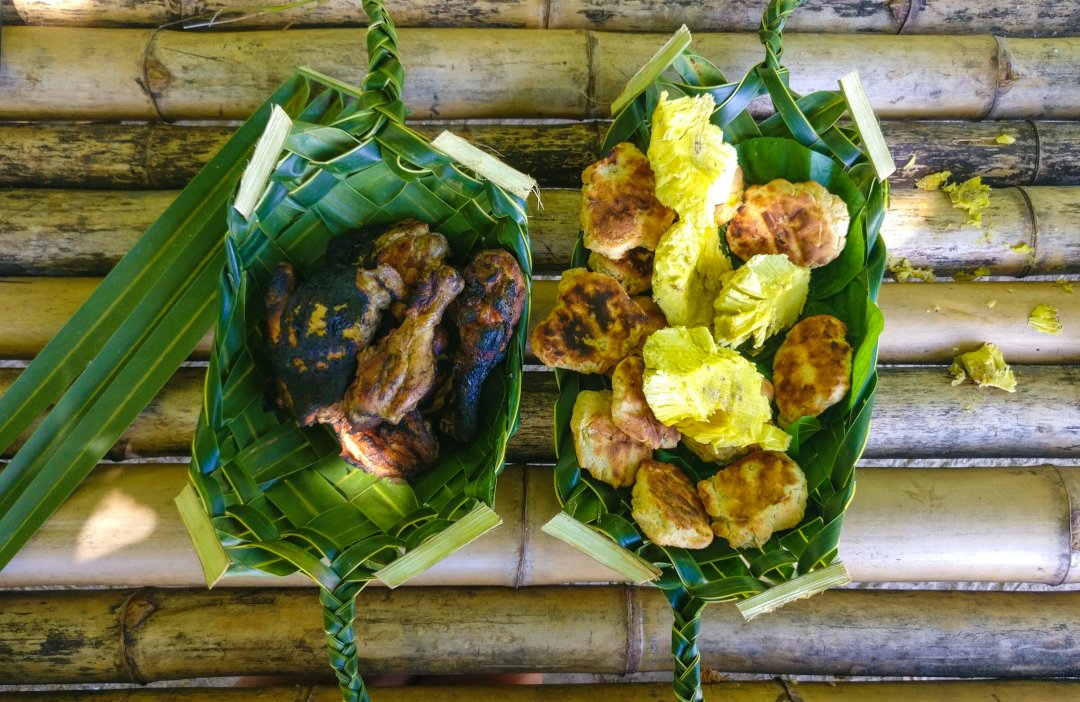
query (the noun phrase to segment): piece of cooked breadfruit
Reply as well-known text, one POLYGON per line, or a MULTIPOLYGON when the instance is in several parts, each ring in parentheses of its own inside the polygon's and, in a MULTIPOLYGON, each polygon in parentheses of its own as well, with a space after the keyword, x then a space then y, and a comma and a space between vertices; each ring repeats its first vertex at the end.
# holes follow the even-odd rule
POLYGON ((583 195, 580 215, 584 244, 589 249, 613 259, 620 259, 633 248, 655 249, 660 236, 669 228, 675 218, 675 212, 662 204, 655 196, 655 179, 648 160, 637 147, 629 142, 617 144, 607 157, 587 167, 582 175, 583 195))
POLYGON ((637 347, 648 317, 644 310, 628 296, 616 280, 607 275, 589 272, 584 267, 564 271, 558 289, 558 299, 550 314, 533 329, 529 338, 534 352, 541 362, 551 367, 565 368, 583 373, 606 373, 637 347))
POLYGON ((835 259, 844 249, 850 219, 847 206, 841 198, 831 193, 815 181, 792 183, 781 178, 762 185, 746 187, 742 204, 728 225, 726 236, 730 251, 744 260, 758 254, 786 254, 793 264, 813 268, 823 266, 835 259))
POLYGON ((593 251, 588 258, 588 267, 594 272, 602 273, 611 276, 621 284, 628 295, 634 296, 645 292, 651 288, 654 256, 653 251, 643 247, 630 250, 623 258, 613 259, 593 251))
POLYGON ((726 467, 710 478, 698 483, 697 490, 707 513, 713 517, 712 528, 715 535, 726 539, 733 548, 762 547, 775 532, 797 526, 803 517, 808 497, 806 477, 800 467, 784 453, 773 451, 758 451, 726 467))
POLYGON ((736 167, 732 182, 731 193, 727 200, 716 205, 714 211, 714 220, 717 227, 724 225, 733 218, 742 202, 745 187, 743 173, 741 167, 736 167))
POLYGON ((770 336, 792 325, 801 313, 809 292, 810 270, 793 264, 785 256, 777 254, 760 254, 752 257, 729 277, 714 302, 714 335, 719 344, 735 348, 752 337, 754 350, 759 349, 770 336))
POLYGON ((642 388, 645 365, 641 356, 633 355, 623 360, 616 366, 612 375, 612 417, 615 422, 627 435, 655 449, 662 448, 674 448, 678 443, 682 434, 676 428, 667 426, 658 421, 648 405, 642 388))
POLYGON ((577 459, 580 466, 596 479, 616 487, 628 487, 633 485, 640 463, 652 457, 652 450, 646 445, 630 437, 615 424, 611 412, 612 391, 581 391, 576 398, 571 419, 571 427, 577 459))
POLYGON ((632 516, 647 538, 654 543, 661 546, 695 549, 705 548, 713 541, 713 534, 705 510, 691 480, 677 466, 649 459, 642 462, 632 492, 632 516))
POLYGON ((760 446, 756 444, 740 447, 716 447, 710 444, 700 442, 688 436, 683 436, 681 442, 688 450, 703 461, 722 465, 726 465, 753 452, 761 450, 760 446))
POLYGON ((779 411, 778 419, 781 426, 785 426, 804 416, 815 417, 842 400, 850 388, 852 368, 852 349, 845 337, 847 329, 842 321, 830 315, 815 315, 801 321, 792 327, 774 357, 773 372, 774 399, 779 411))

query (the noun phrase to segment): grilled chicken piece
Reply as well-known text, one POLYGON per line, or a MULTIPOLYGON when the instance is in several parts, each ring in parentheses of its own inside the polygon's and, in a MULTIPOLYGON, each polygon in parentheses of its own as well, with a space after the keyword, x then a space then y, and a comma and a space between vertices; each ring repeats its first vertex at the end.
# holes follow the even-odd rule
POLYGON ((342 458, 367 472, 381 477, 410 478, 418 474, 438 460, 439 447, 430 425, 416 410, 406 414, 398 425, 383 423, 371 428, 356 430, 343 418, 334 425, 342 447, 342 458))
POLYGON ((436 368, 434 346, 436 331, 446 309, 465 286, 461 275, 450 266, 438 265, 426 269, 417 279, 414 294, 409 302, 405 321, 376 343, 362 350, 357 357, 356 374, 344 397, 343 409, 353 431, 372 427, 384 421, 397 425, 407 413, 415 409, 430 392, 434 384, 436 368))
POLYGON ((397 270, 406 286, 411 289, 427 268, 442 264, 449 251, 448 242, 442 234, 430 232, 427 224, 415 219, 405 219, 380 235, 375 241, 375 259, 377 264, 388 265, 397 270))
POLYGON ((675 212, 661 204, 655 194, 655 177, 646 156, 633 144, 626 142, 616 145, 607 157, 587 167, 583 173, 583 195, 580 215, 585 247, 613 259, 620 259, 633 248, 644 247, 654 251, 660 238, 675 220, 675 212))
POLYGON ((582 267, 564 271, 558 289, 558 300, 548 317, 534 328, 530 338, 532 349, 541 362, 551 367, 565 368, 583 373, 606 373, 636 348, 648 319, 646 312, 628 296, 616 280, 607 275, 589 272, 582 267))
POLYGON ((609 275, 615 279, 621 284, 628 295, 634 296, 645 292, 651 288, 652 280, 654 252, 645 248, 636 248, 631 250, 621 259, 612 259, 596 252, 591 253, 588 259, 588 266, 592 271, 609 275))
POLYGON ((649 459, 641 463, 632 492, 632 516, 647 538, 655 544, 662 546, 696 549, 704 548, 712 542, 713 536, 705 510, 692 482, 677 466, 649 459))
POLYGON ((596 479, 616 487, 628 487, 633 485, 640 463, 652 457, 652 450, 646 445, 630 437, 615 424, 611 414, 611 391, 581 391, 576 398, 571 419, 571 427, 578 464, 596 479))
POLYGON ((850 388, 853 350, 845 338, 847 327, 841 320, 830 315, 815 315, 802 320, 792 327, 775 355, 773 363, 773 391, 779 412, 778 419, 781 426, 786 426, 803 416, 815 417, 843 399, 850 388))
POLYGON ((463 270, 465 288, 448 312, 457 328, 459 339, 458 349, 454 357, 452 411, 443 417, 440 429, 460 442, 469 441, 476 434, 480 392, 484 381, 493 369, 505 356, 513 331, 523 313, 527 289, 523 274, 515 258, 508 251, 493 249, 480 252, 463 270))
POLYGON ((340 402, 353 377, 357 352, 369 344, 377 330, 382 312, 405 291, 400 276, 391 268, 383 266, 368 270, 342 265, 332 265, 308 281, 297 285, 295 272, 291 265, 284 263, 279 265, 271 279, 265 299, 267 310, 268 354, 275 372, 278 388, 277 405, 294 413, 301 427, 320 422, 333 422, 341 416, 340 402))
POLYGON ((800 467, 784 453, 773 451, 759 451, 731 464, 708 479, 698 483, 697 489, 707 513, 714 518, 712 528, 715 535, 726 539, 732 548, 762 547, 775 532, 797 526, 803 517, 808 497, 808 488, 805 476, 800 467))
POLYGON ((640 356, 634 355, 626 358, 617 365, 612 376, 612 417, 616 425, 632 438, 655 449, 676 447, 681 437, 679 430, 665 425, 657 420, 644 395, 643 389, 644 359, 640 356))

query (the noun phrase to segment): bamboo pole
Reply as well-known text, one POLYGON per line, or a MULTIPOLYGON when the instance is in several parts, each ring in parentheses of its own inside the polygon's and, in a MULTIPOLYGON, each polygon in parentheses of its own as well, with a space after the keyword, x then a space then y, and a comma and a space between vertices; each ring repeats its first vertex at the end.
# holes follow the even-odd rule
MULTIPOLYGON (((234 129, 222 123, 191 126, 156 123, 124 124, 0 123, 0 186, 23 188, 46 187, 89 188, 181 188, 228 138, 234 129)), ((883 121, 882 127, 899 170, 890 178, 896 193, 927 174, 949 169, 958 182, 977 175, 990 185, 1080 185, 1080 172, 1072 166, 1080 154, 1080 124, 1073 122, 995 122, 883 121), (1012 144, 998 144, 996 138, 1003 135, 1016 139, 1012 144)), ((546 186, 578 188, 582 169, 598 158, 601 138, 607 127, 605 122, 480 124, 473 121, 412 122, 414 129, 432 138, 445 128, 493 151, 546 186)))
MULTIPOLYGON (((679 0, 634 0, 619 2, 608 0, 476 0, 462 6, 431 0, 412 0, 394 4, 394 19, 398 26, 516 27, 583 28, 616 31, 668 31, 685 23, 694 31, 754 31, 759 27, 762 8, 761 0, 730 0, 720 5, 688 4, 679 0)), ((985 33, 1012 36, 1068 34, 1080 21, 1076 5, 1068 0, 1043 0, 1018 6, 1009 0, 993 0, 973 6, 961 0, 882 3, 859 0, 835 0, 827 3, 809 2, 789 19, 788 29, 795 32, 849 32, 895 34, 962 34, 985 33)), ((4 23, 49 26, 159 26, 167 23, 216 17, 220 29, 322 26, 361 26, 367 19, 348 0, 331 0, 286 11, 267 13, 242 13, 244 7, 259 8, 258 2, 240 5, 222 0, 177 0, 167 3, 136 2, 132 0, 93 0, 77 3, 58 3, 52 0, 12 0, 0 5, 4 23)))
MULTIPOLYGON (((993 276, 1022 276, 1030 273, 1055 274, 1080 272, 1080 240, 1076 224, 1080 219, 1080 187, 1042 187, 998 189, 993 195, 981 226, 968 224, 966 213, 952 206, 944 193, 902 189, 894 191, 883 233, 891 254, 909 259, 915 267, 930 267, 941 276, 985 266, 993 276), (1034 258, 1010 248, 1018 243, 1031 245, 1034 258)), ((0 211, 6 214, 0 224, 0 275, 35 276, 104 276, 177 195, 175 191, 12 189, 0 192, 0 211)), ((559 272, 568 266, 579 230, 580 190, 544 190, 541 194, 543 209, 532 203, 529 223, 535 272, 559 272)))
MULTIPOLYGON (((1080 568, 1072 541, 1071 516, 1080 512, 1080 468, 1042 466, 1022 468, 859 468, 857 493, 846 515, 838 552, 855 583, 1020 582, 1057 585, 1080 583, 1080 568)), ((101 465, 0 573, 0 588, 128 587, 133 586, 202 587, 203 573, 172 500, 187 483, 186 465, 174 464, 101 465)), ((540 530, 559 510, 550 466, 508 467, 500 479, 495 507, 504 524, 410 581, 409 586, 530 586, 624 581, 623 577, 540 530)), ((274 577, 252 571, 228 574, 219 586, 291 587, 312 585, 304 576, 274 577)))
MULTIPOLYGON (((720 699, 726 702, 863 702, 870 700, 885 702, 988 702, 1060 702, 1080 694, 1080 684, 1075 681, 1040 680, 1034 681, 836 682, 803 682, 775 680, 771 681, 705 683, 705 699, 720 699)), ((374 702, 483 702, 499 700, 506 702, 609 702, 612 698, 628 702, 667 702, 672 697, 669 683, 608 683, 604 684, 565 684, 474 686, 433 686, 381 687, 370 690, 374 702)), ((235 689, 170 688, 166 689, 27 692, 0 693, 0 702, 36 702, 42 700, 56 700, 60 702, 258 702, 340 702, 340 693, 336 687, 295 686, 286 688, 235 689)))
MULTIPOLYGON (((889 367, 881 369, 874 413, 875 424, 866 448, 867 458, 985 458, 989 457, 1076 458, 1078 449, 1075 438, 1080 429, 1080 366, 1026 366, 1014 368, 1019 380, 1015 395, 969 383, 953 388, 944 367, 889 367)), ((188 454, 202 395, 202 368, 181 369, 108 454, 112 460, 188 454)), ((527 370, 524 377, 520 429, 508 447, 510 461, 553 462, 552 408, 558 396, 553 373, 527 370)), ((0 368, 0 389, 7 388, 19 371, 0 368)))
MULTIPOLYGON (((787 674, 964 677, 1018 676, 1063 677, 1080 675, 1080 593, 1055 593, 830 591, 746 623, 732 604, 712 606, 704 615, 700 637, 703 664, 718 671, 787 674)), ((297 589, 194 591, 145 588, 137 591, 35 592, 0 595, 0 636, 11 654, 0 660, 0 677, 27 682, 149 681, 230 675, 299 674, 325 679, 327 672, 319 609, 311 591, 297 589)), ((670 607, 658 590, 617 587, 506 589, 403 588, 396 591, 373 589, 361 594, 358 618, 360 662, 367 674, 408 672, 413 674, 535 672, 627 673, 670 670, 670 607)))
MULTIPOLYGON (((885 283, 879 301, 887 322, 880 346, 880 360, 885 363, 948 362, 957 354, 992 340, 1011 363, 1077 363, 1080 356, 1080 297, 1053 283, 1035 282, 916 283, 885 283), (1055 305, 1064 330, 1056 336, 1043 333, 1027 326, 1028 315, 1037 304, 1055 305)), ((98 284, 98 278, 55 278, 23 277, 0 279, 0 308, 8 311, 0 320, 0 358, 17 359, 31 358, 49 341, 98 284)), ((531 324, 538 324, 556 303, 557 282, 553 280, 534 280, 531 324)), ((208 334, 195 349, 195 358, 206 358, 211 339, 208 334)))
MULTIPOLYGON (((9 89, 0 111, 3 119, 77 119, 89 117, 192 119, 244 118, 296 65, 303 64, 347 81, 357 81, 364 72, 363 29, 332 29, 261 32, 190 33, 162 31, 11 27, 3 29, 9 89)), ((793 34, 786 39, 786 56, 796 90, 835 89, 837 77, 858 68, 875 111, 883 118, 954 118, 959 119, 1045 117, 1068 118, 1080 115, 1080 94, 1052 88, 1071 78, 1080 57, 1080 38, 994 40, 992 36, 921 37, 793 34)), ((404 98, 416 118, 490 117, 606 117, 610 103, 637 68, 663 43, 664 35, 596 32, 581 30, 479 29, 403 29, 398 36, 408 72, 404 98)), ((755 35, 699 33, 697 49, 735 76, 763 58, 763 51, 755 35)))

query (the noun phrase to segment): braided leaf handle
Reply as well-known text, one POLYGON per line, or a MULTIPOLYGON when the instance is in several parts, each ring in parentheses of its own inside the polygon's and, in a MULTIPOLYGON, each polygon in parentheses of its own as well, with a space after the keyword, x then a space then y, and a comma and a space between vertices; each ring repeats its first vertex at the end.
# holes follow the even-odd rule
POLYGON ((368 59, 368 71, 361 84, 365 92, 382 93, 386 99, 386 110, 396 115, 400 121, 404 122, 405 108, 402 99, 402 89, 404 81, 404 70, 400 61, 396 28, 382 0, 363 0, 363 8, 369 19, 366 37, 368 59))
POLYGON ((357 652, 355 619, 356 611, 356 599, 364 584, 360 583, 345 583, 333 590, 322 588, 320 592, 320 600, 323 609, 324 627, 327 634, 330 661, 338 680, 343 702, 369 702, 370 699, 359 671, 357 652))
POLYGON ((759 31, 759 37, 766 50, 766 57, 765 64, 770 68, 778 70, 781 66, 780 62, 783 54, 783 31, 787 20, 794 11, 802 4, 804 0, 771 0, 763 13, 761 29, 759 31))
POLYGON ((707 601, 688 594, 685 590, 681 589, 667 592, 674 617, 672 628, 672 651, 674 662, 673 688, 678 702, 704 702, 701 675, 701 657, 698 641, 701 625, 701 620, 707 601))

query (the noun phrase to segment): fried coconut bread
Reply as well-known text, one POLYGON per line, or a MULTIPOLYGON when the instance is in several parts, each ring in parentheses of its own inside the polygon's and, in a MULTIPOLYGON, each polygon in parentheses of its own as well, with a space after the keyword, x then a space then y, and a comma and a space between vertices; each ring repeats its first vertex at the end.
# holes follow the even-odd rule
POLYGON ((763 185, 746 187, 742 204, 728 224, 726 236, 730 251, 744 260, 758 254, 786 254, 793 264, 812 268, 823 266, 835 259, 844 249, 850 219, 846 204, 840 197, 831 193, 815 181, 792 183, 780 178, 763 185))
POLYGON ((690 479, 676 466, 650 459, 642 462, 632 492, 632 516, 645 534, 652 542, 661 546, 698 549, 707 547, 713 540, 713 532, 701 501, 690 479))
POLYGON ((786 426, 804 416, 815 417, 842 400, 850 389, 852 366, 852 348, 845 338, 847 329, 842 321, 830 315, 815 315, 802 320, 791 328, 774 357, 773 366, 774 398, 779 411, 778 419, 781 426, 786 426))
POLYGON ((578 464, 596 479, 616 487, 628 487, 634 484, 639 465, 652 456, 651 448, 629 436, 618 427, 611 416, 612 391, 581 391, 576 398, 571 419, 571 427, 578 464))
POLYGON ((643 379, 645 364, 642 356, 634 355, 626 358, 617 365, 612 375, 612 416, 617 426, 634 439, 647 445, 654 449, 676 447, 682 435, 678 429, 664 425, 657 420, 645 397, 643 389, 643 379))
POLYGON ((655 178, 647 157, 633 144, 625 142, 615 146, 607 157, 587 167, 582 175, 583 193, 580 217, 585 247, 613 259, 623 258, 632 248, 642 247, 654 250, 662 234, 670 227, 675 218, 675 212, 661 204, 655 194, 655 178))
POLYGON ((634 296, 648 291, 652 285, 653 263, 654 256, 653 251, 643 247, 632 249, 621 259, 612 259, 597 252, 592 252, 588 259, 588 266, 592 271, 609 275, 614 278, 621 284, 628 295, 634 296))
POLYGON ((551 367, 565 368, 583 373, 607 373, 637 347, 648 319, 646 312, 630 298, 616 280, 604 274, 588 272, 584 267, 564 271, 558 289, 557 302, 550 314, 533 329, 530 338, 533 352, 542 363, 551 367))
POLYGON ((775 532, 797 526, 803 517, 808 497, 808 489, 805 475, 799 466, 785 454, 777 451, 758 451, 724 468, 712 477, 698 483, 697 490, 707 513, 713 518, 712 529, 715 535, 726 539, 733 548, 762 547, 775 532))

